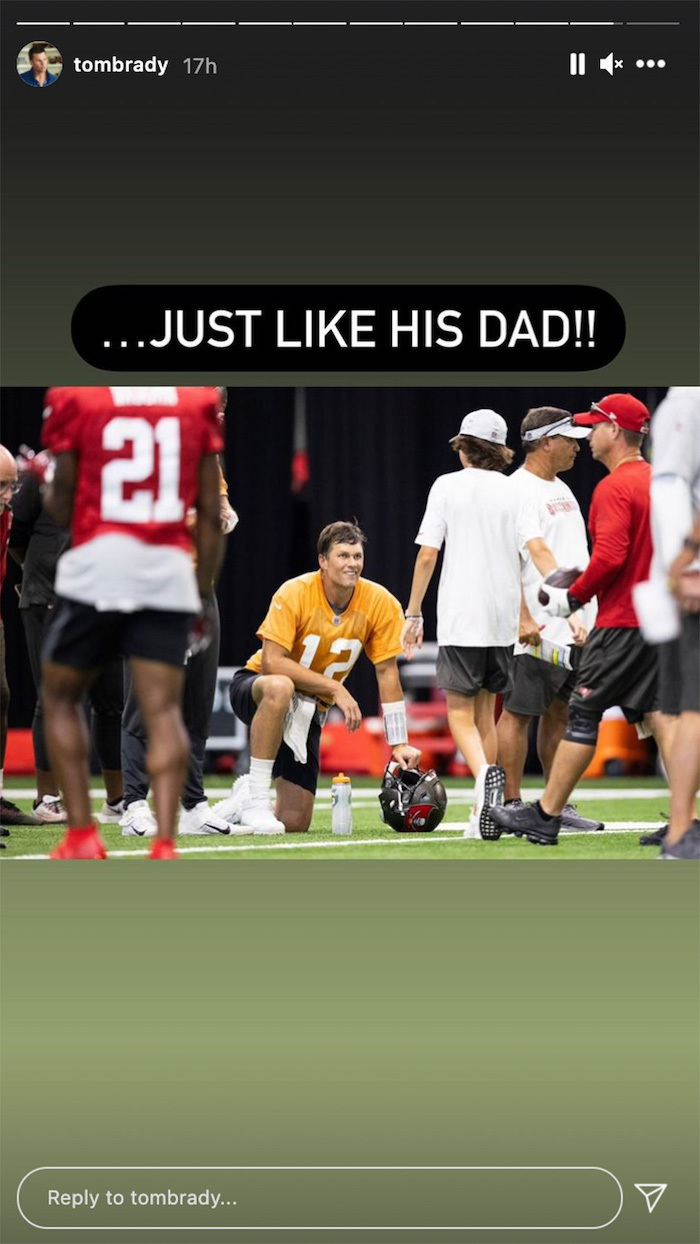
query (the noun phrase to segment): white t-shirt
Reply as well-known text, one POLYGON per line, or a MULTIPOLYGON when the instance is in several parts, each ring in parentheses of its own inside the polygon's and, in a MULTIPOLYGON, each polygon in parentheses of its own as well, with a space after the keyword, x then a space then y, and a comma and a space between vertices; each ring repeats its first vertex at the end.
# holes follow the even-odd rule
POLYGON ((439 477, 431 488, 426 509, 416 540, 417 544, 439 549, 445 545, 437 602, 437 638, 439 646, 488 647, 510 646, 517 640, 520 602, 520 547, 540 533, 535 509, 530 502, 517 496, 508 479, 498 472, 467 468, 439 477))
POLYGON ((700 387, 672 386, 654 415, 651 426, 652 444, 652 502, 651 517, 654 548, 653 577, 665 579, 671 563, 680 550, 684 538, 690 533, 694 515, 700 508, 700 387))
MULTIPOLYGON (((536 515, 538 526, 536 534, 546 542, 560 567, 585 569, 589 562, 590 556, 584 520, 576 498, 567 484, 557 477, 551 481, 543 479, 522 467, 509 478, 510 487, 521 502, 530 502, 536 515)), ((565 618, 553 618, 544 611, 537 598, 542 579, 524 543, 520 549, 522 587, 529 610, 538 625, 543 626, 541 636, 560 646, 571 645, 572 633, 565 618)), ((597 611, 597 601, 595 597, 582 611, 587 629, 591 630, 597 611)), ((526 651, 526 646, 516 643, 515 656, 526 651)))

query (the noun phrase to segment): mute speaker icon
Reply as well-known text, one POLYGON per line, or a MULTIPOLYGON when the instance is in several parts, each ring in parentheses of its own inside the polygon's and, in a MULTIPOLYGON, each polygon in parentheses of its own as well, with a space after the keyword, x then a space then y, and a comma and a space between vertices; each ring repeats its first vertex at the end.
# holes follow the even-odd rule
POLYGON ((614 63, 613 54, 612 52, 604 58, 600 58, 599 65, 600 69, 606 72, 612 77, 614 73, 614 63))

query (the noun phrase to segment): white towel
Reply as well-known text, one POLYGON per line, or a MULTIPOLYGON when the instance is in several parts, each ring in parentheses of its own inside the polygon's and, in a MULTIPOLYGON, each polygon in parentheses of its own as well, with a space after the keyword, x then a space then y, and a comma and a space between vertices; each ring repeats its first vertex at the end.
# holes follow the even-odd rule
POLYGON ((285 742, 291 749, 296 760, 300 763, 307 763, 307 749, 308 733, 316 711, 317 705, 315 698, 295 692, 285 719, 283 737, 285 742))

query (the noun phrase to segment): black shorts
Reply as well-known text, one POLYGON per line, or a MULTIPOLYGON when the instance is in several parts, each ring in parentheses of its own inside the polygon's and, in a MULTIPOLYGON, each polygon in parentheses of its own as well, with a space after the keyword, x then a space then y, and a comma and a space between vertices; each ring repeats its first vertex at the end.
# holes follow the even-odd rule
POLYGON ((511 685, 504 699, 504 707, 513 714, 530 717, 543 715, 556 698, 568 703, 578 677, 578 671, 582 649, 571 648, 572 670, 523 653, 514 657, 511 668, 511 685))
POLYGON ((682 631, 680 640, 681 652, 682 689, 680 699, 680 712, 700 712, 700 614, 683 614, 682 631))
POLYGON ((455 692, 472 698, 482 689, 494 693, 504 692, 509 686, 512 647, 474 647, 447 646, 439 647, 436 668, 437 687, 447 692, 455 692))
POLYGON ((600 714, 612 707, 619 706, 630 724, 641 721, 645 714, 659 709, 658 686, 658 649, 645 643, 637 628, 594 628, 585 645, 575 687, 569 702, 570 712, 576 708, 585 712, 600 714))
MULTIPOLYGON (((320 750, 321 724, 316 715, 311 724, 307 739, 307 761, 303 764, 296 760, 292 751, 284 741, 280 745, 273 768, 273 778, 282 778, 315 795, 320 768, 320 750)), ((253 684, 260 675, 254 671, 245 668, 237 671, 234 675, 231 683, 230 694, 231 705, 237 717, 247 725, 251 724, 257 708, 252 692, 253 684)))
POLYGON ((183 667, 194 615, 185 612, 145 609, 127 613, 112 611, 102 612, 87 604, 59 598, 51 616, 42 651, 42 660, 64 665, 77 670, 99 669, 119 655, 140 658, 183 667))
POLYGON ((668 715, 677 716, 680 712, 681 699, 683 688, 682 657, 682 643, 680 638, 658 645, 659 677, 659 698, 661 711, 668 715))

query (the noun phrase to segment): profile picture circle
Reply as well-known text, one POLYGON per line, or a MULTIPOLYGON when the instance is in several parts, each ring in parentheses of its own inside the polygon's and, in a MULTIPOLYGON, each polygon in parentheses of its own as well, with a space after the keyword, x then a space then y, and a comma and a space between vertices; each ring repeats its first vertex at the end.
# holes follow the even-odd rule
POLYGON ((57 82, 63 67, 62 55, 54 45, 42 39, 37 39, 25 45, 18 54, 16 63, 18 73, 22 81, 30 86, 39 87, 51 86, 57 82))

